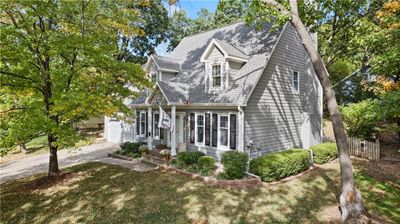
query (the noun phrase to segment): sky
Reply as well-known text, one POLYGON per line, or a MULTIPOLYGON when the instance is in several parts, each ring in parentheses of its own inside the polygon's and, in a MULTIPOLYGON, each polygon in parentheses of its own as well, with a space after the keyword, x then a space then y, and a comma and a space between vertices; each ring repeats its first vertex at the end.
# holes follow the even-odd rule
MULTIPOLYGON (((180 0, 178 5, 176 9, 172 8, 171 12, 172 11, 177 10, 184 10, 190 18, 198 18, 197 14, 200 10, 201 8, 205 8, 209 10, 207 11, 213 12, 215 11, 218 3, 218 0, 180 0)), ((159 55, 168 55, 168 52, 166 52, 167 47, 167 43, 161 43, 156 49, 156 53, 159 55)), ((167 8, 168 10, 168 5, 167 8)))

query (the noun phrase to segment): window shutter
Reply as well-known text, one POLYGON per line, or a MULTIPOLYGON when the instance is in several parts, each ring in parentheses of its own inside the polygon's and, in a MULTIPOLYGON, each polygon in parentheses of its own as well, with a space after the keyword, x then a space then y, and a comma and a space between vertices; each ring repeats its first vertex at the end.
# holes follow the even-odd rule
POLYGON ((230 117, 230 149, 236 149, 236 116, 235 114, 231 114, 230 117))
POLYGON ((217 147, 218 143, 217 133, 218 129, 218 115, 216 114, 212 114, 212 146, 217 147))
POLYGON ((136 115, 137 115, 136 120, 136 135, 140 135, 140 112, 137 112, 136 115))
POLYGON ((145 136, 148 136, 148 112, 145 113, 145 118, 146 122, 145 125, 145 129, 146 131, 145 136))
POLYGON ((210 115, 211 114, 207 113, 205 115, 205 145, 209 146, 210 144, 210 115))
POLYGON ((196 114, 192 113, 190 115, 190 143, 194 143, 195 141, 195 115, 196 114))

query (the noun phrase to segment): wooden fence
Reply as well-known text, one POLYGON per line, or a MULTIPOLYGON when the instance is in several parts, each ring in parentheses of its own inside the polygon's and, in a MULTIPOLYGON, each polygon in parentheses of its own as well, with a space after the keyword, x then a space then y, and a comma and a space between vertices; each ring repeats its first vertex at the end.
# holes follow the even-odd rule
MULTIPOLYGON (((376 140, 376 142, 366 141, 367 140, 362 140, 355 138, 347 137, 349 146, 350 154, 355 156, 378 160, 380 157, 380 145, 379 140, 376 140)), ((324 137, 324 142, 333 142, 336 140, 333 138, 328 138, 324 137)))

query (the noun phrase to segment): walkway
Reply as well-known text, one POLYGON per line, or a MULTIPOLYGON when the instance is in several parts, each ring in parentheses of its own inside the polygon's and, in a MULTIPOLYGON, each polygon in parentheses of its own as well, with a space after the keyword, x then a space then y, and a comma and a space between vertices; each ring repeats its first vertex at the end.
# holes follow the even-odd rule
MULTIPOLYGON (((80 150, 62 150, 58 152, 59 169, 83 163, 96 161, 123 166, 140 172, 148 171, 154 168, 153 166, 139 161, 140 160, 129 161, 121 160, 108 157, 107 154, 116 150, 118 146, 112 143, 101 143, 97 144, 94 144, 82 147, 80 150)), ((0 165, 0 184, 27 176, 39 173, 44 173, 48 171, 49 155, 47 153, 42 155, 34 156, 19 160, 13 161, 0 165)))

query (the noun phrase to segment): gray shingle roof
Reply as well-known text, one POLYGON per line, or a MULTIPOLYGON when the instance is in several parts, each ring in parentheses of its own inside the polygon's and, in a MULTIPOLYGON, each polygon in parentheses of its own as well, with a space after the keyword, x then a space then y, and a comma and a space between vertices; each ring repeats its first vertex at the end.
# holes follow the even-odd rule
POLYGON ((225 41, 216 39, 215 41, 218 43, 229 56, 237 57, 245 59, 248 59, 249 57, 246 53, 242 52, 245 50, 241 49, 238 49, 241 47, 234 46, 231 44, 225 41))
POLYGON ((169 57, 162 56, 156 55, 152 55, 153 58, 159 69, 173 70, 178 71, 180 70, 180 60, 178 59, 173 58, 169 57))
POLYGON ((242 22, 217 29, 208 31, 184 38, 169 56, 176 61, 180 61, 180 72, 174 78, 167 82, 159 82, 159 86, 162 91, 170 103, 185 103, 187 96, 191 104, 204 104, 208 103, 217 104, 221 104, 244 105, 259 79, 284 27, 274 32, 270 32, 271 24, 266 24, 259 30, 254 27, 248 27, 242 22), (234 56, 244 58, 248 60, 240 70, 236 73, 231 75, 229 83, 229 88, 225 90, 206 92, 205 87, 205 65, 199 61, 201 56, 209 44, 213 39, 217 41, 225 51, 234 56))

